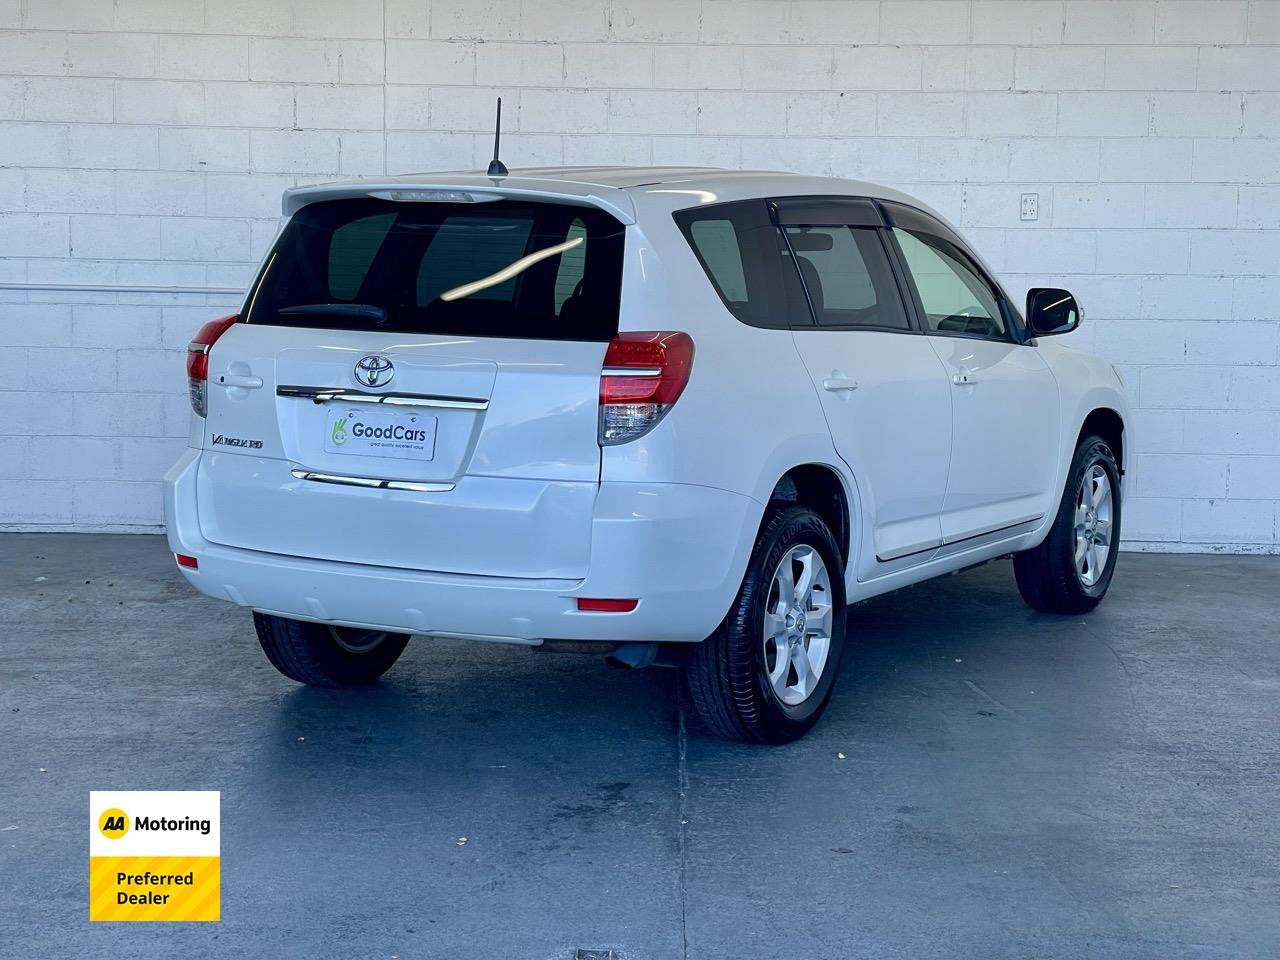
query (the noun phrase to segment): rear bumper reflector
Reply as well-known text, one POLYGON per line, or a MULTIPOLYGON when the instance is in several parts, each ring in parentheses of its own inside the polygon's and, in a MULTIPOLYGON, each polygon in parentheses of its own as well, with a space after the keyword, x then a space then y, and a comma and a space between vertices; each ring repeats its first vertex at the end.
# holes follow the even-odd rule
POLYGON ((196 557, 183 554, 175 554, 176 561, 179 566, 194 569, 198 569, 198 561, 196 557))
POLYGON ((587 612, 618 612, 622 613, 634 611, 638 605, 638 599, 611 599, 589 598, 577 598, 577 610, 587 612))

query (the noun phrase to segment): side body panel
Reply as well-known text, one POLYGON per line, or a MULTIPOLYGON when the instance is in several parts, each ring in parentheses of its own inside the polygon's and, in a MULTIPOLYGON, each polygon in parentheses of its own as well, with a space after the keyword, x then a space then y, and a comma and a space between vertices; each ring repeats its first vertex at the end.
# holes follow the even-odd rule
POLYGON ((1054 508, 1051 502, 1057 471, 1059 439, 1059 403, 1057 382, 1036 347, 1016 343, 955 337, 931 336, 927 338, 946 368, 952 399, 952 454, 941 520, 943 541, 950 545, 1042 519, 1054 508))
POLYGON ((942 543, 941 514, 950 458, 952 399, 941 366, 926 338, 914 333, 809 329, 794 331, 796 345, 805 359, 839 453, 857 472, 864 547, 855 565, 860 580, 875 575, 879 564, 909 557, 921 563, 942 543), (847 381, 857 386, 839 390, 839 384, 847 381))
MULTIPOLYGON (((737 321, 723 306, 670 215, 687 206, 690 194, 707 204, 720 199, 711 191, 657 189, 635 192, 638 224, 629 230, 626 275, 630 284, 623 308, 621 329, 679 329, 691 333, 698 347, 690 384, 672 414, 642 440, 603 451, 603 479, 678 479, 744 493, 757 503, 756 524, 778 479, 798 464, 828 465, 842 480, 850 510, 850 556, 845 582, 851 603, 1038 544, 1047 534, 1064 486, 1071 455, 1084 418, 1096 407, 1112 408, 1129 422, 1123 392, 1108 364, 1045 339, 1034 345, 994 345, 994 355, 981 358, 996 385, 1008 374, 1003 392, 1012 405, 988 431, 979 416, 963 440, 995 458, 989 466, 976 459, 973 471, 993 475, 1013 456, 1021 471, 1005 483, 999 496, 1008 503, 1024 502, 1025 514, 1037 521, 918 556, 883 562, 876 561, 876 502, 869 478, 871 465, 859 456, 841 457, 826 426, 820 389, 809 380, 798 334, 751 327, 737 321)), ((940 340, 933 358, 956 403, 964 391, 948 384, 947 361, 964 359, 946 354, 945 338, 917 337, 922 347, 940 340)), ((955 347, 987 343, 956 338, 955 347)))
POLYGON ((690 381, 671 413, 648 434, 632 442, 602 449, 602 481, 692 483, 746 495, 758 503, 761 513, 779 479, 795 464, 812 463, 833 465, 839 463, 823 414, 790 330, 763 329, 742 324, 725 309, 670 215, 670 209, 654 211, 628 230, 620 330, 677 330, 689 333, 696 345, 690 381))

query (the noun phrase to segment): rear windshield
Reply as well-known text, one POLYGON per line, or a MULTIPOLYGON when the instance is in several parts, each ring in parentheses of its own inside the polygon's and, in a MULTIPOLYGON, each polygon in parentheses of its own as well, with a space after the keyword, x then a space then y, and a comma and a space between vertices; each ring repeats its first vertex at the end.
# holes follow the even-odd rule
POLYGON ((617 332, 625 227, 599 209, 558 204, 505 201, 474 203, 403 202, 370 197, 314 203, 299 210, 288 223, 250 293, 245 318, 247 323, 489 337, 609 341, 617 332))

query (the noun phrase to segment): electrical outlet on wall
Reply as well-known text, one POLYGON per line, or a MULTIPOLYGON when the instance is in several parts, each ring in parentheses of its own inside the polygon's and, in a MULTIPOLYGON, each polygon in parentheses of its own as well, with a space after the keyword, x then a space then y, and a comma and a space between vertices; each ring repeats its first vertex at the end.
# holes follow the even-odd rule
POLYGON ((1025 193, 1021 194, 1020 216, 1021 221, 1033 221, 1038 220, 1038 212, 1039 200, 1038 193, 1025 193))

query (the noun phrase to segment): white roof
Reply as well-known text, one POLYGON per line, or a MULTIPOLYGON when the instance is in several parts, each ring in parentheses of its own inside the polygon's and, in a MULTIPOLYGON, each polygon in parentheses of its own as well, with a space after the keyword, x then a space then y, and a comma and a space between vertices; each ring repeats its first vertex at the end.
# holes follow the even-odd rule
POLYGON ((652 205, 671 210, 708 203, 777 196, 816 195, 853 196, 902 201, 927 210, 918 200, 887 187, 860 181, 768 171, 741 171, 695 167, 580 166, 514 169, 506 177, 492 178, 481 172, 443 172, 381 177, 293 188, 284 194, 284 213, 289 214, 315 200, 359 196, 380 190, 433 188, 456 189, 518 197, 538 197, 603 207, 625 223, 636 223, 638 205, 652 205))

